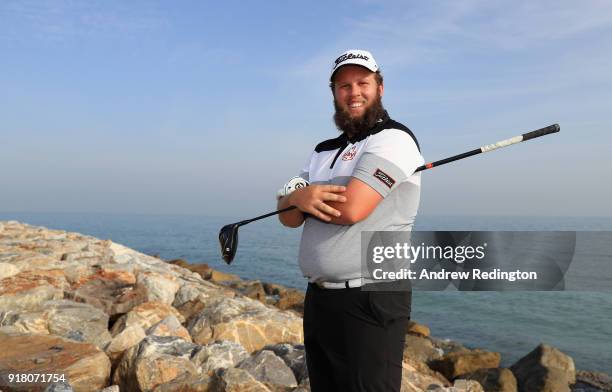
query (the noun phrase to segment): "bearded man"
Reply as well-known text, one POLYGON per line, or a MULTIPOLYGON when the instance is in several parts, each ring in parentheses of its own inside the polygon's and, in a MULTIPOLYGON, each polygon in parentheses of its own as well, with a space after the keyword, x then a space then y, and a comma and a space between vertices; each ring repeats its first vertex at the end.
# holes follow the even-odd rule
POLYGON ((299 266, 308 281, 304 313, 304 332, 307 364, 312 391, 400 391, 402 359, 407 324, 410 316, 411 291, 362 291, 365 281, 361 263, 361 231, 411 231, 417 211, 420 194, 420 173, 414 173, 415 169, 424 163, 416 138, 407 127, 390 119, 382 104, 384 90, 383 77, 371 53, 363 50, 348 50, 334 61, 330 78, 335 110, 334 120, 341 136, 317 144, 300 175, 311 184, 279 198, 278 209, 294 206, 298 208, 279 215, 280 222, 289 228, 304 225, 299 252, 299 266))

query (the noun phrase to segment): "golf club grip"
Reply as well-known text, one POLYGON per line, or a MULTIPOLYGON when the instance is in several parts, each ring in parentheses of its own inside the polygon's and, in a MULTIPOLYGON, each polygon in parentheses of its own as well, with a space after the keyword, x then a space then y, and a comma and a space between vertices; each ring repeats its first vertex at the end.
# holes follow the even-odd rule
POLYGON ((419 167, 414 172, 418 172, 445 164, 458 160, 482 153, 492 151, 496 149, 506 147, 510 145, 522 142, 542 136, 560 131, 560 127, 557 123, 549 126, 536 130, 508 139, 492 144, 483 146, 479 148, 470 151, 437 161, 425 164, 419 167))
POLYGON ((553 124, 553 125, 523 134, 523 141, 524 141, 539 137, 552 133, 555 133, 560 131, 560 126, 557 124, 553 124))

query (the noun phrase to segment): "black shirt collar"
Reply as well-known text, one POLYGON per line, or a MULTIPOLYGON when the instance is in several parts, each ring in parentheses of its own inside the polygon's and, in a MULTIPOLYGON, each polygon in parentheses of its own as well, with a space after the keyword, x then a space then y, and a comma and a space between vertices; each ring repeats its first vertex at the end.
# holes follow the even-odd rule
POLYGON ((371 135, 375 134, 379 132, 384 129, 386 124, 390 121, 390 118, 386 110, 385 110, 381 116, 377 121, 376 125, 371 129, 367 131, 361 133, 351 138, 345 133, 341 136, 344 140, 350 143, 355 143, 360 141, 371 135))

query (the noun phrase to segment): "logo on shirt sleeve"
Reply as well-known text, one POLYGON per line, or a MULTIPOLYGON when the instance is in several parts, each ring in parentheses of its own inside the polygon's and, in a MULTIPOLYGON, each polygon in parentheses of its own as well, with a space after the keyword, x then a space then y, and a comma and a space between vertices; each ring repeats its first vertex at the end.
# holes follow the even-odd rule
POLYGON ((386 186, 390 188, 394 185, 396 181, 391 177, 378 168, 374 174, 374 178, 375 177, 385 184, 386 186))

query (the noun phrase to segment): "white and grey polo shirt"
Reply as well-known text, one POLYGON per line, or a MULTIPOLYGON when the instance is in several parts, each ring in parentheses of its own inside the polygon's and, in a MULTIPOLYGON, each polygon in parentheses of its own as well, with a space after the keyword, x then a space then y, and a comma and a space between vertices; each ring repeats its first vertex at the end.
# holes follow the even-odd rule
POLYGON ((361 277, 361 231, 411 231, 416 216, 420 197, 420 173, 414 173, 415 169, 424 164, 416 138, 407 127, 390 119, 386 113, 375 128, 354 140, 349 140, 345 134, 318 144, 300 175, 312 184, 323 184, 346 185, 354 177, 366 183, 379 193, 383 199, 371 214, 364 220, 352 225, 339 225, 326 223, 310 216, 306 217, 299 249, 299 264, 303 274, 311 281, 344 281, 361 277))

